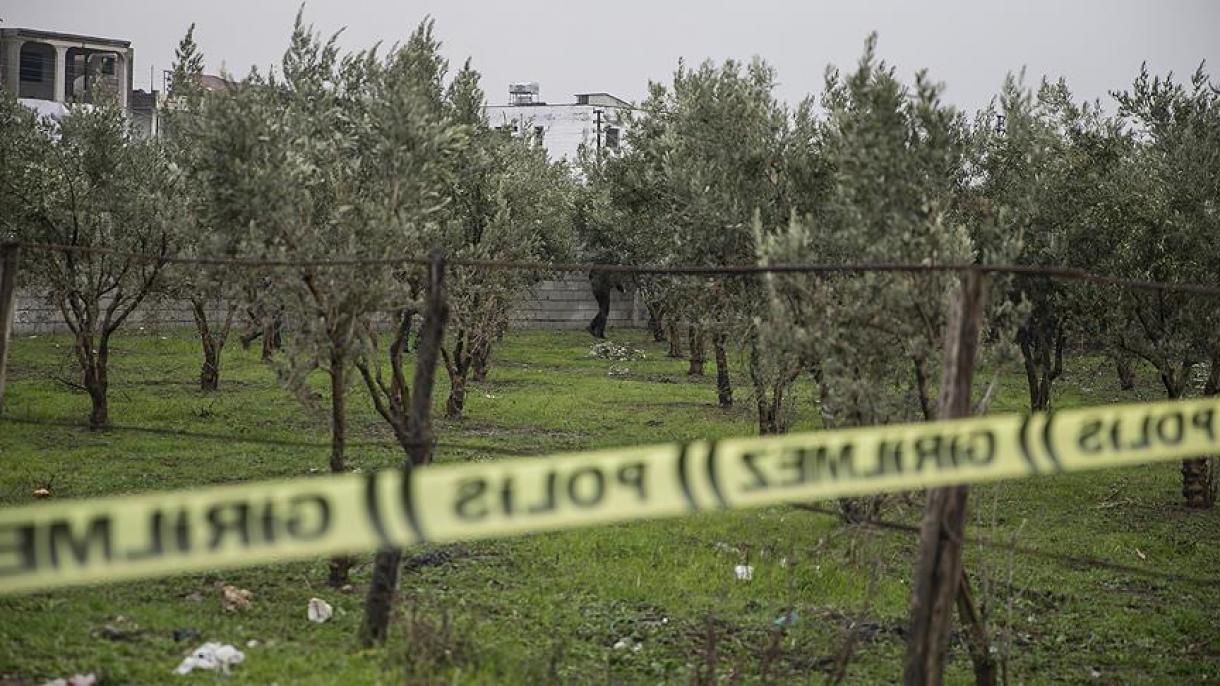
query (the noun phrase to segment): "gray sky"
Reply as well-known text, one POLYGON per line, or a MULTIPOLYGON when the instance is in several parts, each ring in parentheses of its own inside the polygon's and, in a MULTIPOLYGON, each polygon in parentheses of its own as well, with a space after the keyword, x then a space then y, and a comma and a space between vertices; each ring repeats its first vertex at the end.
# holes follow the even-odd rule
MULTIPOLYGON (((1154 71, 1188 74, 1204 59, 1220 75, 1220 3, 1209 0, 1028 0, 1005 3, 983 0, 902 1, 898 0, 666 0, 605 2, 425 0, 310 0, 305 9, 307 20, 326 33, 346 27, 341 42, 348 49, 403 40, 425 15, 433 16, 452 67, 472 56, 491 104, 504 103, 509 80, 537 80, 548 102, 569 102, 575 92, 607 91, 634 101, 642 96, 648 79, 668 80, 680 56, 691 62, 762 56, 779 70, 781 98, 794 103, 807 93, 820 91, 826 65, 854 66, 869 31, 879 32, 879 53, 907 78, 922 66, 947 86, 946 100, 969 109, 984 106, 1009 72, 1025 66, 1032 82, 1041 75, 1065 76, 1079 97, 1096 98, 1128 85, 1145 59, 1154 71)), ((0 25, 70 32, 132 40, 136 53, 136 88, 148 88, 150 65, 159 73, 171 63, 174 46, 192 21, 212 73, 224 67, 236 75, 277 62, 287 43, 298 0, 107 0, 0 0, 0 25)))

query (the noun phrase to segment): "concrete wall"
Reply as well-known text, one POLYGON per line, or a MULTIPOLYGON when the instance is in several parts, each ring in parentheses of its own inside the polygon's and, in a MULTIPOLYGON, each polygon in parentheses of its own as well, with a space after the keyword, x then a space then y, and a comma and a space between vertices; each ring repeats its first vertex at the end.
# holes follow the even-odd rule
MULTIPOLYGON (((542 282, 514 308, 510 315, 511 328, 578 329, 586 327, 598 310, 586 275, 575 275, 567 279, 542 282)), ((13 334, 25 335, 68 331, 57 308, 32 294, 18 292, 13 334)), ((168 301, 147 303, 138 309, 124 326, 129 332, 142 327, 148 330, 194 327, 194 321, 189 303, 168 301)), ((641 327, 647 323, 647 315, 641 303, 637 304, 633 292, 619 293, 616 289, 612 294, 609 328, 641 327)), ((240 312, 236 327, 244 326, 244 317, 240 312)))
MULTIPOLYGON (((513 328, 580 329, 586 327, 597 313, 597 303, 593 296, 588 278, 584 275, 575 275, 566 279, 542 282, 514 310, 510 316, 513 328)), ((642 303, 638 303, 633 291, 629 290, 625 293, 612 291, 610 314, 608 321, 608 328, 637 327, 644 326, 647 321, 647 315, 642 303)))

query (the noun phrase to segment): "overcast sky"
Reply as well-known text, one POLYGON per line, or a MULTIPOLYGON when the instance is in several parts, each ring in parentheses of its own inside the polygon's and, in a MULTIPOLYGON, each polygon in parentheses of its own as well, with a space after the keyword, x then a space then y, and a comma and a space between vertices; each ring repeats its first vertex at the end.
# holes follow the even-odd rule
MULTIPOLYGON (((921 67, 947 86, 945 99, 970 110, 985 105, 1008 72, 1026 67, 1031 81, 1044 74, 1066 77, 1079 97, 1097 98, 1129 84, 1143 60, 1155 71, 1187 75, 1205 58, 1215 75, 1220 64, 1220 3, 1209 0, 1027 0, 1007 3, 972 0, 909 1, 895 0, 630 0, 615 2, 420 0, 312 0, 304 6, 307 20, 326 33, 346 27, 340 43, 352 49, 403 40, 426 14, 435 17, 446 55, 455 69, 468 55, 473 59, 491 103, 504 103, 509 81, 540 81, 543 100, 569 103, 573 93, 604 91, 638 101, 649 79, 668 80, 680 56, 691 62, 762 56, 779 70, 779 96, 790 103, 821 89, 826 65, 853 66, 870 31, 879 32, 879 53, 907 78, 921 67)), ((148 88, 152 66, 160 88, 160 72, 169 66, 176 43, 193 21, 211 73, 225 69, 239 76, 277 62, 285 48, 299 3, 295 0, 107 0, 0 0, 0 26, 34 28, 132 40, 136 56, 135 87, 148 88)))

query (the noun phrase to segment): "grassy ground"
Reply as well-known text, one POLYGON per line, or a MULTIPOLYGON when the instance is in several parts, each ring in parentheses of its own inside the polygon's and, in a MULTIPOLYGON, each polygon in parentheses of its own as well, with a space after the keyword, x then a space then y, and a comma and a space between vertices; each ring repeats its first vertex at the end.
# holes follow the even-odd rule
MULTIPOLYGON (((385 650, 361 651, 353 640, 370 565, 363 559, 349 593, 325 588, 325 560, 0 598, 0 684, 33 684, 77 672, 96 672, 105 683, 210 683, 222 678, 207 673, 175 678, 169 673, 192 647, 207 639, 237 644, 248 656, 226 682, 300 684, 361 683, 691 683, 713 671, 722 683, 821 683, 854 629, 855 651, 847 670, 848 683, 893 683, 899 679, 914 541, 909 536, 845 526, 823 515, 778 507, 410 551, 396 624, 385 650), (217 589, 225 583, 254 591, 253 608, 226 614, 217 589), (335 620, 319 626, 305 621, 309 597, 322 596, 337 608, 335 620), (732 568, 747 559, 756 568, 753 582, 735 581, 732 568), (199 637, 175 642, 174 630, 196 630, 199 637)), ((199 351, 187 331, 123 337, 113 358, 112 419, 116 423, 220 434, 229 439, 184 438, 122 430, 94 434, 71 428, 0 422, 0 504, 26 503, 35 488, 47 486, 61 499, 311 473, 326 468, 326 418, 287 395, 253 352, 227 351, 220 393, 205 397, 195 389, 199 351), (267 446, 241 442, 248 437, 317 440, 317 448, 267 446)), ((1006 655, 1012 683, 1220 683, 1220 589, 974 549, 966 553, 973 584, 989 609, 997 650, 1006 655)), ((584 333, 512 333, 497 352, 492 380, 471 392, 466 420, 439 427, 441 461, 498 459, 506 451, 535 452, 754 433, 743 388, 732 412, 716 409, 713 379, 687 379, 684 362, 669 359, 639 331, 614 334, 649 353, 622 377, 607 376, 609 362, 588 357, 589 338, 584 333)), ((1183 510, 1174 464, 1009 482, 972 490, 972 532, 1052 551, 1088 555, 1186 575, 1215 577, 1220 566, 1220 513, 1183 510)), ((56 379, 74 377, 67 338, 42 336, 16 339, 11 361, 8 415, 82 422, 89 402, 56 379)), ((1100 360, 1074 357, 1060 386, 1059 406, 1159 397, 1154 378, 1144 369, 1139 391, 1124 395, 1100 360)), ((367 470, 397 464, 402 455, 359 392, 352 407, 352 466, 367 470)), ((1026 402, 1020 377, 1004 375, 993 411, 1020 411, 1026 402)), ((955 635, 949 682, 969 683, 969 660, 955 635)), ((797 393, 798 429, 814 426, 809 387, 797 393)), ((916 522, 920 506, 895 498, 885 517, 916 522)))

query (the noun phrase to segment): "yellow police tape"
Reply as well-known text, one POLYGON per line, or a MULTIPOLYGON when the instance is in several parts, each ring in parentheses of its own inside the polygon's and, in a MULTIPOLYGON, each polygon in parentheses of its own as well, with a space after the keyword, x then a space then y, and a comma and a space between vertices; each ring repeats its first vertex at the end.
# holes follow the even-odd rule
POLYGON ((256 564, 324 554, 354 553, 384 546, 476 539, 711 510, 880 493, 1201 456, 1220 452, 1220 399, 1095 407, 1027 416, 1007 415, 925 423, 613 449, 581 453, 421 468, 219 486, 182 491, 29 505, 0 510, 0 593, 256 564))

